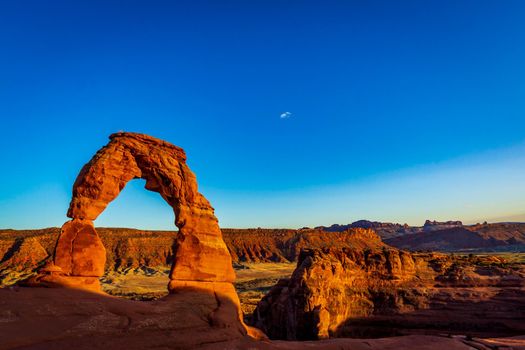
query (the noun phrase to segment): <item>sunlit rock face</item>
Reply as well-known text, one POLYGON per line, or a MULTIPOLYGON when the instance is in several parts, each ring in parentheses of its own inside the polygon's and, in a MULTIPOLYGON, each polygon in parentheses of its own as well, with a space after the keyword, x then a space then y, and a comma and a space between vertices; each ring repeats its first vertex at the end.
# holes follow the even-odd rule
POLYGON ((96 233, 92 228, 92 223, 111 201, 116 198, 127 182, 135 178, 146 179, 146 189, 159 193, 174 210, 179 233, 176 239, 176 249, 170 279, 186 281, 233 282, 235 278, 230 255, 223 240, 214 211, 209 202, 198 191, 196 177, 186 164, 186 155, 182 149, 166 142, 143 134, 127 133, 118 133, 110 136, 110 142, 98 152, 82 169, 75 182, 68 214, 73 220, 63 226, 55 256, 55 263, 72 276, 102 276, 105 262, 105 253, 96 233))
POLYGON ((61 234, 56 247, 54 261, 55 265, 59 267, 63 273, 73 276, 96 277, 101 277, 104 273, 104 268, 106 260, 106 251, 91 221, 75 219, 64 224, 61 230, 61 234))
MULTIPOLYGON (((355 317, 366 317, 372 314, 378 306, 375 302, 373 293, 382 291, 393 292, 397 291, 396 286, 409 286, 414 279, 417 271, 425 266, 417 266, 418 262, 408 253, 385 247, 351 247, 351 242, 347 248, 306 249, 301 252, 296 269, 290 279, 283 279, 262 299, 254 313, 255 325, 263 330, 274 339, 304 340, 326 338, 336 333, 339 326, 349 319, 355 317)), ((395 306, 407 307, 400 300, 395 306)))

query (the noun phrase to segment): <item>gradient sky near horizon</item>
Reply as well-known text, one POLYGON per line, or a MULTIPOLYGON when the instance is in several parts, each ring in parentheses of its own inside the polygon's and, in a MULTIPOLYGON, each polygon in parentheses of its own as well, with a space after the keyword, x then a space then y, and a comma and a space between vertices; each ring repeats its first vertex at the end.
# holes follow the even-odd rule
MULTIPOLYGON (((422 225, 425 219, 477 221, 525 221, 525 1, 152 1, 5 1, 0 1, 0 119, 1 123, 0 228, 36 228, 62 225, 77 172, 106 141, 109 134, 122 130, 152 134, 184 148, 203 194, 210 200, 223 227, 294 227, 341 224, 363 219, 422 225)), ((173 230, 173 211, 157 194, 143 190, 143 180, 133 180, 97 220, 96 225, 173 230)))

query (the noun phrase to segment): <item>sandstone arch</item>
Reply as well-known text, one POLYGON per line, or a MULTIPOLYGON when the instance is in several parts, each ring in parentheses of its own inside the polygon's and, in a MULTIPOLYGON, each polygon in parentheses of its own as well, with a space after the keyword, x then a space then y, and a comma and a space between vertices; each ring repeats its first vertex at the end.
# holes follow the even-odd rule
POLYGON ((230 255, 225 244, 213 209, 205 197, 198 192, 196 177, 186 164, 186 155, 182 149, 164 141, 142 134, 122 132, 110 135, 110 142, 96 153, 93 157, 81 170, 73 186, 73 195, 67 215, 73 220, 64 223, 55 251, 53 273, 57 277, 54 282, 92 289, 99 289, 98 278, 104 274, 105 251, 92 223, 112 200, 116 198, 127 182, 135 178, 141 178, 146 180, 145 188, 159 193, 173 209, 176 217, 175 223, 179 230, 176 241, 176 251, 170 275, 170 283, 168 288, 171 292, 178 286, 192 284, 199 282, 222 282, 230 284, 235 280, 235 274, 232 267, 230 255))

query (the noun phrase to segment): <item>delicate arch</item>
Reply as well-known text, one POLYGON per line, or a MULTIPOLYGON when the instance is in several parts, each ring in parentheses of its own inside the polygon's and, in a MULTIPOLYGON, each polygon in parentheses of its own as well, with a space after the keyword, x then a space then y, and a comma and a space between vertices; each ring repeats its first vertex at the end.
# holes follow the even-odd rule
POLYGON ((186 164, 186 155, 182 149, 164 141, 142 134, 122 132, 110 135, 110 142, 98 151, 95 155, 81 170, 73 186, 73 196, 67 214, 72 220, 64 224, 55 251, 54 264, 66 275, 73 277, 99 277, 104 273, 105 251, 92 223, 125 186, 127 182, 135 178, 141 178, 146 180, 145 188, 151 191, 158 192, 173 209, 175 214, 175 223, 179 230, 176 240, 176 250, 169 280, 179 281, 233 282, 235 278, 230 255, 225 244, 213 209, 207 199, 198 192, 196 177, 186 164))

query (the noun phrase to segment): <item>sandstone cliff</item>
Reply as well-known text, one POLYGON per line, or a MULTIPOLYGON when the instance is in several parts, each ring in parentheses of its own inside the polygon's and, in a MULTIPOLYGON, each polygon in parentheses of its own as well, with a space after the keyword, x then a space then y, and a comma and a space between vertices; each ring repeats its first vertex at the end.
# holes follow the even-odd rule
POLYGON ((359 228, 353 228, 342 232, 325 232, 321 230, 309 230, 247 229, 223 229, 224 238, 234 261, 239 262, 288 262, 296 261, 301 250, 305 248, 344 247, 351 245, 357 248, 374 247, 383 246, 381 240, 372 230, 359 228))

